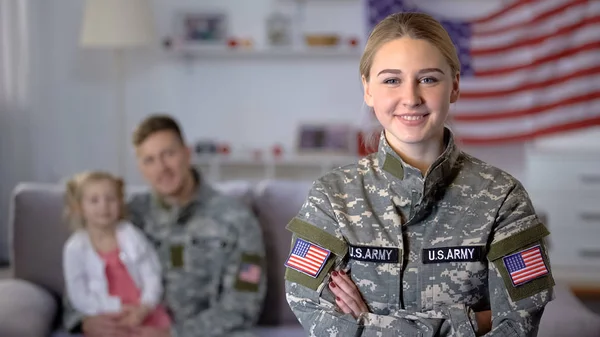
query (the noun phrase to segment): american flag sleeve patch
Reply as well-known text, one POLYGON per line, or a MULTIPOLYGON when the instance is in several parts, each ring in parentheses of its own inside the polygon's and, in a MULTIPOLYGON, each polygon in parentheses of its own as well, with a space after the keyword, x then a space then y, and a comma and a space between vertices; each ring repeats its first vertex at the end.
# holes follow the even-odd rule
POLYGON ((513 285, 514 287, 519 286, 546 275, 550 273, 543 258, 540 244, 516 253, 503 257, 503 261, 513 285))
POLYGON ((288 258, 285 263, 285 266, 305 274, 311 277, 316 278, 324 267, 331 252, 323 247, 318 246, 300 238, 297 238, 294 244, 294 246, 288 258))

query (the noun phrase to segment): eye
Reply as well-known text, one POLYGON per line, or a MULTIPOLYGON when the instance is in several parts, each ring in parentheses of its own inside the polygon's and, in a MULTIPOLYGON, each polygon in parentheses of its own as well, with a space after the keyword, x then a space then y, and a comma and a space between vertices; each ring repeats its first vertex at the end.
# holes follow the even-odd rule
POLYGON ((391 85, 399 84, 399 79, 395 78, 392 78, 384 80, 384 84, 393 84, 391 85))
POLYGON ((420 83, 427 84, 433 84, 438 82, 437 78, 433 77, 427 77, 420 79, 420 83))

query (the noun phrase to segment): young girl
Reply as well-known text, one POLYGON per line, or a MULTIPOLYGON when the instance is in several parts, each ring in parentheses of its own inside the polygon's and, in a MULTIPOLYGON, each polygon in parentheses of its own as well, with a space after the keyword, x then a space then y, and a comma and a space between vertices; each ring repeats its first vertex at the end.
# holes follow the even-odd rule
POLYGON ((142 232, 124 219, 125 210, 123 181, 106 172, 85 172, 77 175, 68 181, 66 192, 66 212, 74 232, 64 245, 63 254, 63 268, 67 295, 75 309, 87 316, 111 313, 123 313, 122 324, 132 329, 142 325, 166 329, 171 323, 165 308, 159 304, 162 296, 161 269, 157 255, 153 248, 142 232))

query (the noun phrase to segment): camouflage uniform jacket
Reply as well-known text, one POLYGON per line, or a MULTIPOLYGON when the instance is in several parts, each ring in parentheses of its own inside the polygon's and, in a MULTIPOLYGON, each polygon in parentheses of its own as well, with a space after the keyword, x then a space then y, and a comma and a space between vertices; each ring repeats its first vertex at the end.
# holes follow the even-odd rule
MULTIPOLYGON (((261 229, 258 222, 249 209, 232 198, 220 194, 207 184, 200 183, 195 199, 184 208, 169 207, 153 194, 149 193, 138 195, 132 198, 129 207, 131 221, 142 228, 156 248, 163 269, 164 301, 173 322, 172 337, 231 337, 246 337, 255 336, 251 331, 259 317, 266 292, 265 251, 261 229)), ((68 309, 65 321, 67 327, 75 325, 82 317, 68 309)))
POLYGON ((474 336, 477 328, 474 312, 492 310, 493 330, 484 336, 535 336, 545 305, 553 299, 553 280, 543 238, 549 233, 536 215, 526 192, 520 183, 510 175, 462 152, 455 146, 451 132, 446 130, 446 149, 423 177, 419 170, 406 164, 391 148, 382 133, 378 152, 361 159, 358 163, 334 170, 316 181, 299 213, 287 226, 293 232, 292 251, 286 263, 286 290, 288 303, 309 336, 474 336), (370 311, 356 319, 340 311, 328 286, 331 270, 346 270, 359 289, 370 311), (318 250, 308 262, 307 247, 318 250))

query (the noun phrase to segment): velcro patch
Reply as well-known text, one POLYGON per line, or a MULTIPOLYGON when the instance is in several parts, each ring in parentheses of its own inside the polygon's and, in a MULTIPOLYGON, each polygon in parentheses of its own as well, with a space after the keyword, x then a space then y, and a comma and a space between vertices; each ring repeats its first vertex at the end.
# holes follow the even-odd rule
POLYGON ((300 238, 297 238, 293 248, 288 258, 285 263, 285 266, 307 275, 313 278, 317 277, 325 265, 332 251, 330 251, 300 238))
POLYGON ((534 246, 516 253, 503 257, 503 262, 507 270, 513 286, 517 287, 531 281, 549 274, 549 271, 543 258, 540 245, 534 246))
POLYGON ((475 262, 482 261, 483 257, 483 246, 457 246, 455 247, 449 247, 427 248, 422 250, 422 260, 424 264, 456 262, 475 262))
POLYGON ((243 254, 241 258, 241 262, 238 270, 235 288, 240 291, 248 291, 255 292, 259 290, 259 286, 262 276, 263 270, 262 263, 263 259, 259 255, 249 254, 243 254))
POLYGON ((391 247, 362 246, 361 246, 349 245, 349 255, 350 259, 361 261, 373 262, 388 263, 398 263, 399 259, 399 248, 391 247))

